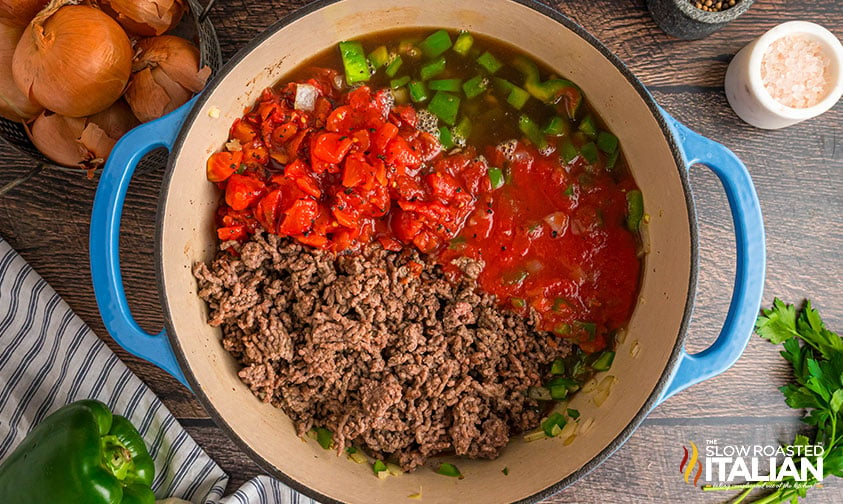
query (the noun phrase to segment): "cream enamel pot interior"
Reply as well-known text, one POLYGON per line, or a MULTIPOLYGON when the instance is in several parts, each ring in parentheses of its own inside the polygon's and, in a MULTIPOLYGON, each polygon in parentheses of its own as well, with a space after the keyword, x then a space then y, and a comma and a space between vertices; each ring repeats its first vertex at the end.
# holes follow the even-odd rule
POLYGON ((448 503, 534 501, 550 494, 577 480, 616 450, 659 402, 682 389, 724 371, 736 361, 746 345, 760 304, 764 273, 764 236, 759 204, 747 170, 729 150, 690 131, 665 114, 617 58, 571 21, 541 4, 510 0, 452 2, 447 0, 346 0, 314 2, 277 23, 230 60, 201 96, 167 117, 136 129, 120 141, 105 168, 95 200, 91 229, 91 262, 94 285, 102 317, 111 335, 129 351, 164 368, 190 387, 220 427, 270 474, 320 501, 383 503, 402 502, 422 487, 424 502, 448 503), (226 142, 229 126, 265 89, 310 56, 337 43, 372 31, 409 26, 466 29, 501 39, 519 47, 580 85, 589 101, 619 139, 644 198, 649 219, 640 298, 610 373, 619 379, 607 401, 598 409, 584 393, 571 403, 594 425, 567 447, 557 439, 528 443, 516 436, 496 462, 457 460, 465 479, 447 478, 425 467, 404 476, 378 480, 367 465, 359 465, 296 436, 291 422, 281 411, 259 401, 237 377, 238 367, 219 342, 219 330, 206 325, 207 307, 197 295, 191 265, 213 258, 216 242, 213 219, 220 192, 204 178, 206 159, 226 142), (697 272, 696 225, 686 169, 696 163, 706 165, 721 178, 730 204, 736 230, 737 266, 732 302, 722 332, 711 347, 695 356, 684 353, 684 337, 692 309, 697 272), (155 261, 167 329, 156 335, 145 334, 131 318, 121 280, 117 240, 123 200, 135 166, 144 153, 163 145, 172 151, 159 200, 155 261), (506 465, 510 477, 500 474, 506 465))

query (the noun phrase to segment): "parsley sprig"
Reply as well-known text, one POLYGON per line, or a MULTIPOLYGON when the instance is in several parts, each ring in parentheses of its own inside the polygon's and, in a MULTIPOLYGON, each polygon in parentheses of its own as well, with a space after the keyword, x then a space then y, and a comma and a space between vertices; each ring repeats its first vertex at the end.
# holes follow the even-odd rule
MULTIPOLYGON (((782 356, 791 364, 795 381, 779 388, 784 395, 786 404, 792 408, 807 411, 802 421, 816 428, 816 434, 812 444, 823 446, 823 477, 834 476, 843 478, 843 339, 837 334, 825 328, 818 312, 808 300, 800 311, 776 298, 771 309, 762 311, 756 322, 755 330, 758 335, 772 343, 783 345, 782 356)), ((793 477, 783 479, 775 491, 752 502, 756 504, 765 504, 789 502, 796 503, 799 497, 805 497, 808 489, 819 482, 812 476, 807 482, 796 482, 793 477)), ((745 491, 734 500, 735 504, 744 501, 755 488, 769 486, 771 482, 760 482, 752 485, 740 485, 745 491)), ((799 435, 792 446, 805 446, 809 444, 808 436, 799 435)), ((818 457, 808 457, 816 468, 818 457)))

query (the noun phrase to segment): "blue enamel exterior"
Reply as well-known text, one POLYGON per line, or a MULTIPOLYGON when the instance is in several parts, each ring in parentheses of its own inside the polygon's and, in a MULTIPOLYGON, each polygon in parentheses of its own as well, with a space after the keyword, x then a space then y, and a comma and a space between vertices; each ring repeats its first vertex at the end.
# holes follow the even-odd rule
POLYGON ((710 168, 723 184, 732 215, 736 240, 736 271, 732 297, 726 318, 717 338, 709 348, 695 354, 689 354, 683 350, 674 373, 656 404, 689 387, 723 372, 736 362, 743 352, 753 332, 755 320, 759 312, 763 291, 765 275, 765 234, 759 201, 749 173, 744 164, 726 147, 696 133, 677 121, 662 109, 662 113, 681 150, 686 170, 697 164, 710 168))
POLYGON ((93 206, 90 230, 90 262, 95 296, 104 325, 114 340, 129 352, 156 365, 169 373, 190 389, 188 383, 177 362, 165 330, 155 334, 146 333, 133 319, 125 294, 120 266, 119 249, 120 224, 125 197, 136 166, 144 155, 156 148, 163 147, 171 149, 184 121, 197 98, 196 97, 176 110, 157 120, 146 123, 132 130, 117 142, 106 163, 98 185, 93 206))

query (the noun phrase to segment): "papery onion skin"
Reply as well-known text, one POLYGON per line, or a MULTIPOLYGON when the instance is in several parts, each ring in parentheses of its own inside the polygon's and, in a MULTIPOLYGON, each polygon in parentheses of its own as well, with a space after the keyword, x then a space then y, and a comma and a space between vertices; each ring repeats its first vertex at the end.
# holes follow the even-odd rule
POLYGON ((161 35, 168 31, 178 24, 186 10, 185 0, 100 0, 100 5, 116 19, 127 31, 147 37, 161 35))
POLYGON ((24 32, 14 54, 12 72, 16 85, 32 99, 50 110, 65 116, 80 117, 96 114, 111 105, 122 95, 131 73, 132 48, 128 36, 118 23, 99 9, 81 5, 68 5, 54 1, 34 19, 24 32))
POLYGON ((25 27, 11 25, 4 19, 0 19, 0 116, 16 122, 26 121, 36 116, 43 108, 38 104, 31 101, 17 87, 12 77, 12 61, 16 46, 25 27))
POLYGON ((91 155, 89 163, 102 164, 106 160, 117 140, 140 123, 125 101, 121 99, 105 110, 87 119, 85 128, 80 137, 79 141, 91 155))
POLYGON ((21 27, 26 26, 36 15, 41 10, 46 6, 49 0, 0 0, 0 20, 4 20, 21 27))
POLYGON ((176 36, 164 35, 140 40, 136 46, 137 52, 133 65, 133 74, 125 94, 126 100, 139 120, 146 122, 157 118, 174 110, 189 100, 193 94, 202 90, 210 74, 210 68, 206 67, 199 69, 199 50, 187 40, 176 36))
POLYGON ((85 128, 85 119, 67 117, 45 111, 34 120, 27 130, 31 140, 38 150, 48 158, 62 166, 81 168, 89 156, 87 150, 78 140, 85 128))

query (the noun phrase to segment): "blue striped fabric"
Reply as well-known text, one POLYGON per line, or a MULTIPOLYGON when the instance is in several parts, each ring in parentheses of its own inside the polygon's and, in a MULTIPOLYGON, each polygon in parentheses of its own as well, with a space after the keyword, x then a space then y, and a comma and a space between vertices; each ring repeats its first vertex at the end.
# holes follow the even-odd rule
POLYGON ((228 477, 192 439, 160 401, 72 311, 38 274, 0 236, 0 382, 4 385, 0 390, 0 460, 4 459, 35 425, 51 412, 67 403, 84 398, 96 398, 108 404, 112 410, 129 418, 143 436, 155 461, 156 475, 153 486, 157 498, 176 497, 198 504, 310 504, 314 502, 268 476, 255 478, 224 498, 228 477))

